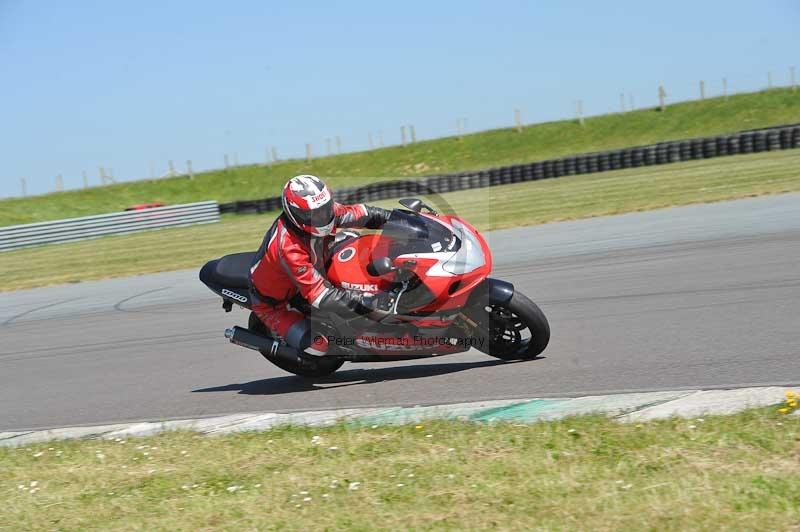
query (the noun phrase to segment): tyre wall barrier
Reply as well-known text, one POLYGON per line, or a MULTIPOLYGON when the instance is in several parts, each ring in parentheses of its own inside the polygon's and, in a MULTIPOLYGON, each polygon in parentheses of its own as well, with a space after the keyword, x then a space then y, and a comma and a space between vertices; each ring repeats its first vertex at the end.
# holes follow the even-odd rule
MULTIPOLYGON (((776 127, 745 131, 727 135, 662 142, 651 145, 581 154, 555 159, 476 171, 374 183, 358 187, 337 189, 333 195, 337 202, 348 203, 369 202, 415 195, 436 194, 547 179, 556 177, 600 172, 741 154, 800 148, 800 124, 788 124, 776 127)), ((220 212, 241 214, 269 212, 281 209, 280 197, 262 199, 237 201, 219 205, 220 212)))

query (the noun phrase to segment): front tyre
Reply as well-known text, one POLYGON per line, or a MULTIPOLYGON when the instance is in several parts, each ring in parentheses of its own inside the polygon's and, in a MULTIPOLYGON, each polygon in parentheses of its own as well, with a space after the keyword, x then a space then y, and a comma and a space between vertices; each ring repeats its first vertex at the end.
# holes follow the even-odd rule
POLYGON ((488 304, 482 308, 475 309, 471 315, 487 333, 484 337, 484 342, 475 347, 486 354, 505 360, 530 360, 542 353, 549 343, 550 335, 549 323, 540 308, 524 294, 515 291, 510 300, 502 303, 488 304))
MULTIPOLYGON (((270 362, 287 372, 300 376, 308 378, 317 378, 326 376, 332 374, 343 365, 344 360, 332 357, 306 358, 303 364, 294 363, 281 359, 274 358, 269 356, 265 352, 261 352, 262 356, 270 362)), ((262 335, 271 336, 265 325, 261 321, 254 312, 251 312, 248 322, 248 328, 252 331, 262 335)))

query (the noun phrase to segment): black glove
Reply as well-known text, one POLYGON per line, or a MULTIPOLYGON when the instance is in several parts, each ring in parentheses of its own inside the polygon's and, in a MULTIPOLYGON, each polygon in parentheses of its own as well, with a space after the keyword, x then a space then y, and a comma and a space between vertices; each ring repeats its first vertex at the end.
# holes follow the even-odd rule
POLYGON ((367 213, 367 219, 364 224, 364 227, 370 229, 380 229, 387 221, 392 213, 392 211, 377 207, 366 205, 365 206, 367 213))
POLYGON ((362 299, 362 304, 374 311, 389 312, 393 309, 396 299, 394 295, 386 292, 380 292, 373 294, 365 294, 362 299))
POLYGON ((342 315, 354 313, 362 315, 374 312, 384 313, 389 312, 393 308, 395 299, 393 295, 388 293, 382 292, 375 294, 369 294, 358 291, 332 287, 326 295, 320 302, 318 308, 322 310, 342 315))
POLYGON ((364 293, 357 291, 334 287, 330 287, 327 293, 319 303, 318 308, 321 310, 344 315, 353 313, 362 314, 368 313, 372 310, 363 304, 364 293))

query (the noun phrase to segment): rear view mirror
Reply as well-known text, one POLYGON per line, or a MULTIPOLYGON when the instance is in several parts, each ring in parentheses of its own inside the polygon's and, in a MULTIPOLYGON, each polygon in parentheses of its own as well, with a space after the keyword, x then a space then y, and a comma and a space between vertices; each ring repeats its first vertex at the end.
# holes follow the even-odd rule
POLYGON ((399 203, 411 211, 419 213, 421 211, 423 204, 421 200, 416 198, 405 198, 399 200, 399 203))
POLYGON ((408 209, 419 214, 423 208, 428 210, 429 214, 438 215, 436 211, 426 204, 417 198, 404 198, 399 200, 399 203, 408 209))
POLYGON ((373 276, 381 276, 391 272, 395 269, 393 265, 392 260, 388 257, 382 257, 384 258, 377 259, 368 265, 366 269, 369 274, 373 276))

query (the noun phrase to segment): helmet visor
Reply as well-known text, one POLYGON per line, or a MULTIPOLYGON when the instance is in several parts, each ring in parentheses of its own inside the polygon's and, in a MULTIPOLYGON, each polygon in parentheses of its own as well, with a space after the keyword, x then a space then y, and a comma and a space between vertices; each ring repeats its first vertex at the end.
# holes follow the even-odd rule
POLYGON ((299 224, 314 227, 323 227, 328 225, 333 221, 334 215, 333 204, 335 203, 331 200, 314 209, 301 209, 290 205, 292 214, 299 224))

